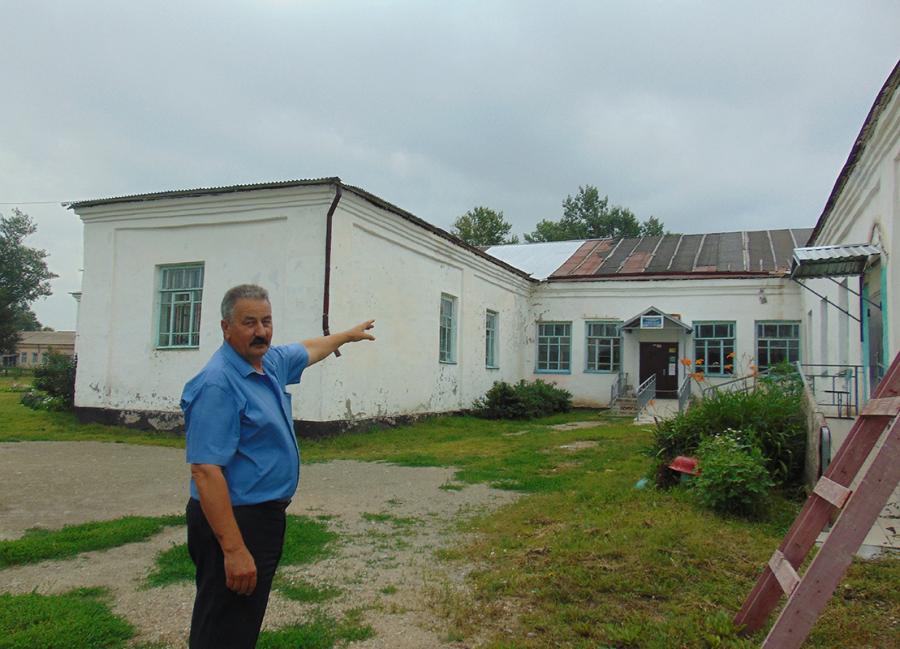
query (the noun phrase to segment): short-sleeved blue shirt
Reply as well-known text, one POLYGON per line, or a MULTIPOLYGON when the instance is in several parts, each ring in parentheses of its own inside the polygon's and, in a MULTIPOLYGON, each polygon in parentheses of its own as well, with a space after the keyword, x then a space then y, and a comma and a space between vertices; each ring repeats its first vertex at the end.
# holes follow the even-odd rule
MULTIPOLYGON (((301 344, 270 347, 263 359, 264 373, 259 373, 225 341, 200 373, 186 384, 182 395, 181 406, 185 416, 187 462, 194 464, 213 464, 221 466, 228 485, 232 505, 249 505, 274 500, 290 499, 298 487, 300 463, 299 449, 293 428, 291 397, 286 390, 286 385, 298 383, 309 359, 307 349, 301 344)), ((190 487, 191 497, 199 499, 196 484, 192 478, 190 487)))

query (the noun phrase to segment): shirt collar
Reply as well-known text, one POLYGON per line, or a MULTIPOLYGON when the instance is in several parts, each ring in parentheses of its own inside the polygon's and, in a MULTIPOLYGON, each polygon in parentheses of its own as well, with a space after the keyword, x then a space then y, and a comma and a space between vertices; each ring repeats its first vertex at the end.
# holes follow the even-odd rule
POLYGON ((223 341, 222 346, 222 352, 225 357, 238 373, 242 376, 247 376, 251 374, 260 374, 257 370, 235 351, 233 347, 226 341, 223 341))

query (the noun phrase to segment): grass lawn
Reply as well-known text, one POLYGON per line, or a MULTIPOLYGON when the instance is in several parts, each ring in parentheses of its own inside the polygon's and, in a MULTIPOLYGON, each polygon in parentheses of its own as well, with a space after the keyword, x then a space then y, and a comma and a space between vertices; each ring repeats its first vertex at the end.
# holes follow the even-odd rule
POLYGON ((32 529, 16 540, 0 540, 0 568, 52 559, 68 558, 82 552, 105 549, 144 540, 158 533, 166 526, 185 524, 183 514, 159 517, 147 517, 129 516, 107 521, 95 522, 66 526, 57 530, 32 529))
MULTIPOLYGON (((760 645, 762 633, 747 639, 737 637, 729 622, 799 510, 799 504, 778 498, 761 521, 722 518, 700 508, 687 491, 636 490, 633 485, 648 472, 650 432, 621 420, 603 419, 595 413, 576 412, 532 422, 495 422, 466 417, 442 417, 399 428, 356 433, 317 442, 301 442, 304 463, 344 459, 387 461, 409 466, 455 466, 459 470, 448 491, 478 482, 522 492, 523 498, 487 516, 465 523, 465 530, 480 532, 471 544, 442 553, 442 560, 474 563, 478 567, 470 577, 471 595, 436 585, 432 604, 450 620, 456 639, 484 638, 487 649, 557 647, 751 647, 760 645), (598 422, 595 428, 559 431, 549 425, 587 419, 598 422)), ((899 647, 900 624, 900 559, 894 557, 877 561, 855 561, 805 647, 899 647)), ((181 440, 136 433, 113 427, 81 426, 68 415, 30 411, 18 404, 18 395, 0 392, 0 439, 87 439, 177 445, 181 440)), ((346 636, 328 636, 333 643, 367 630, 350 621, 346 636)), ((311 633, 309 624, 290 633, 311 633)), ((386 515, 373 512, 372 521, 386 515)), ((390 521, 399 526, 413 521, 390 521)))
MULTIPOLYGON (((305 516, 288 515, 286 523, 284 548, 279 567, 298 565, 315 562, 329 555, 337 535, 329 530, 325 524, 305 516)), ((187 544, 176 544, 156 556, 156 568, 147 576, 146 586, 157 587, 181 581, 193 581, 195 574, 195 568, 187 549, 187 544)), ((290 583, 278 580, 276 587, 290 588, 290 583)))

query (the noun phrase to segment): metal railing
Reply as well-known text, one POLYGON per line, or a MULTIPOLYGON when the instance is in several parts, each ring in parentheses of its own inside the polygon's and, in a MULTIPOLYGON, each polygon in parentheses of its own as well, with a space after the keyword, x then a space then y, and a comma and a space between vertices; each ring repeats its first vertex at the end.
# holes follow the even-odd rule
POLYGON ((691 396, 692 382, 692 378, 689 374, 684 377, 678 391, 678 400, 679 412, 684 412, 689 405, 691 396))
POLYGON ((609 405, 611 408, 618 398, 624 394, 627 384, 627 380, 628 374, 619 372, 616 380, 610 388, 610 398, 609 405))
POLYGON ((818 406, 830 408, 830 411, 825 411, 826 415, 841 418, 853 418, 859 414, 860 394, 860 381, 863 375, 863 367, 859 365, 829 364, 804 364, 797 362, 797 369, 804 378, 818 406))
POLYGON ((701 395, 705 398, 720 390, 736 391, 741 392, 750 390, 756 388, 757 380, 768 375, 768 370, 765 371, 743 376, 721 383, 704 388, 701 395))
POLYGON ((656 394, 656 374, 653 374, 641 383, 637 390, 636 407, 637 412, 639 415, 649 402, 655 398, 656 394))

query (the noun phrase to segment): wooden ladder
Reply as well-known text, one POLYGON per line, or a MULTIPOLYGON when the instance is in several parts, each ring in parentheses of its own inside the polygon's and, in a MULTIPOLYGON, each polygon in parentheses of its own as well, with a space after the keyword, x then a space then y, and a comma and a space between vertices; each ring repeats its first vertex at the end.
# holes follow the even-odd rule
POLYGON ((748 634, 761 628, 783 594, 788 595, 788 601, 762 645, 763 649, 787 649, 800 647, 837 586, 900 479, 900 374, 900 353, 876 389, 872 399, 865 405, 843 444, 810 496, 781 544, 774 554, 734 620, 748 634), (822 547, 802 577, 796 572, 836 509, 840 514, 822 547), (850 490, 851 485, 885 429, 889 429, 885 439, 855 490, 850 490))

